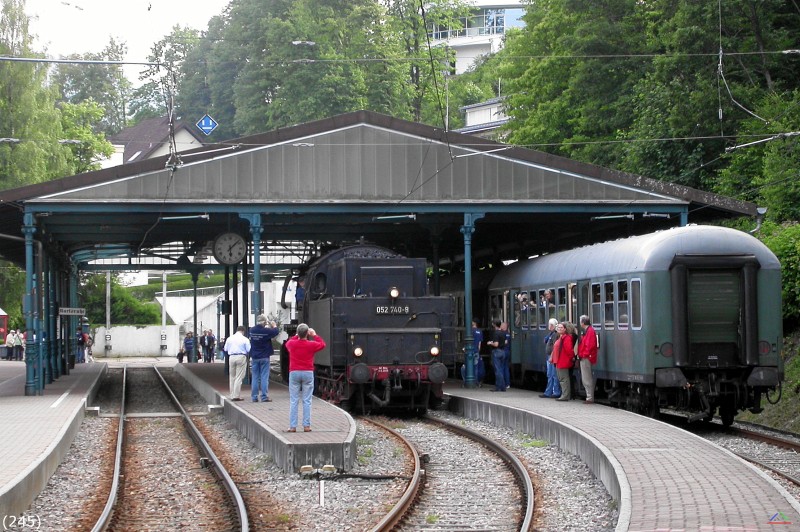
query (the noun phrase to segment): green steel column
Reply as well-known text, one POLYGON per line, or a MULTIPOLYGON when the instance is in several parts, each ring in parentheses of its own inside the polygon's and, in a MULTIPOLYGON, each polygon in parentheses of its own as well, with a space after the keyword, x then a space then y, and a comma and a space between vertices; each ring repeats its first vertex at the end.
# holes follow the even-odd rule
POLYGON ((480 354, 474 352, 473 338, 471 325, 472 321, 472 285, 471 254, 472 236, 475 230, 474 224, 478 220, 484 217, 485 213, 464 213, 464 225, 459 229, 464 236, 464 266, 465 330, 465 379, 464 386, 467 388, 475 388, 477 385, 476 376, 474 370, 474 358, 480 354))
POLYGON ((52 379, 60 378, 61 370, 58 360, 58 354, 56 336, 56 312, 55 303, 57 299, 56 290, 56 284, 55 280, 57 271, 54 262, 53 258, 48 255, 47 262, 47 314, 48 318, 46 324, 47 339, 46 343, 52 372, 52 379))
POLYGON ((53 382, 53 373, 49 348, 49 336, 46 331, 50 315, 49 312, 49 261, 43 250, 43 246, 39 246, 40 255, 39 260, 41 277, 39 278, 41 308, 40 313, 39 326, 37 330, 37 336, 40 346, 40 357, 42 361, 43 370, 44 384, 49 384, 53 382))
POLYGON ((25 240, 26 274, 26 287, 23 308, 25 318, 26 338, 26 354, 25 358, 26 370, 25 396, 31 396, 39 394, 40 390, 37 384, 36 370, 38 361, 38 354, 33 337, 35 329, 35 319, 34 315, 35 309, 34 280, 34 243, 33 236, 36 231, 33 214, 25 213, 22 230, 25 240))
MULTIPOLYGON (((77 363, 77 347, 78 347, 76 335, 77 328, 80 323, 80 316, 70 316, 68 320, 68 328, 66 333, 68 342, 67 367, 70 367, 69 360, 70 356, 75 357, 77 363)), ((77 265, 72 264, 71 267, 69 282, 69 307, 74 308, 79 307, 78 298, 78 276, 77 265)))
POLYGON ((250 223, 250 231, 252 236, 253 248, 253 281, 254 285, 252 299, 252 307, 251 312, 256 316, 263 313, 264 307, 260 292, 261 277, 260 260, 260 252, 261 236, 263 232, 263 227, 261 224, 261 218, 260 214, 246 215, 245 217, 250 223))

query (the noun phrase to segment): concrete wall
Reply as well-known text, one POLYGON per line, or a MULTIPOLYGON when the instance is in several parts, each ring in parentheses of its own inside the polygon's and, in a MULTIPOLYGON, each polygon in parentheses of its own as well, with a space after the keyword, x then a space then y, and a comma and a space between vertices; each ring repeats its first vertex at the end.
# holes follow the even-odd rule
POLYGON ((164 329, 159 325, 151 326, 113 326, 108 330, 104 327, 98 327, 93 330, 94 345, 92 349, 94 358, 111 357, 123 357, 176 356, 182 342, 182 338, 179 332, 179 325, 169 325, 164 329), (160 347, 163 343, 168 346, 163 352, 160 347), (162 342, 162 334, 167 338, 162 342), (105 348, 110 345, 110 349, 105 348), (105 339, 109 336, 110 340, 105 339))

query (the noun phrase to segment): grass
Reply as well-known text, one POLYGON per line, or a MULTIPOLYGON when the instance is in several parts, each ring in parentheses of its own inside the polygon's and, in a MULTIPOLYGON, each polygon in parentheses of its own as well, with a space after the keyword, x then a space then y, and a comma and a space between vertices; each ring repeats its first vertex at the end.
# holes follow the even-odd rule
POLYGON ((788 355, 784 362, 785 379, 782 385, 782 395, 778 404, 772 405, 762 397, 762 404, 764 411, 758 414, 753 414, 749 412, 744 412, 738 415, 736 419, 740 421, 746 421, 759 424, 794 433, 800 433, 800 356, 797 355, 800 344, 800 330, 784 339, 784 354, 788 355))
POLYGON ((426 518, 426 522, 429 524, 434 524, 438 522, 439 518, 439 516, 434 514, 428 514, 426 518))
POLYGON ((543 440, 523 438, 521 444, 522 448, 540 448, 548 446, 550 442, 543 440))

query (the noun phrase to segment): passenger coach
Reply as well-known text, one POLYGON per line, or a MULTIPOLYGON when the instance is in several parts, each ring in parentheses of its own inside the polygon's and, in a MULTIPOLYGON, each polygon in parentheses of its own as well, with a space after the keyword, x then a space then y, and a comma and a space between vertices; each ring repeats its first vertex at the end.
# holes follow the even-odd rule
POLYGON ((717 409, 725 425, 742 409, 760 412, 762 395, 778 390, 783 379, 781 289, 780 265, 775 255, 755 237, 737 230, 707 226, 688 226, 580 248, 518 262, 502 269, 489 286, 490 317, 508 322, 512 333, 512 366, 515 379, 542 378, 546 370, 544 342, 549 318, 577 323, 580 315, 588 314, 599 338, 599 356, 594 372, 598 380, 598 395, 616 405, 651 414, 657 414, 659 407, 673 407, 690 411, 692 419, 710 419, 717 409))

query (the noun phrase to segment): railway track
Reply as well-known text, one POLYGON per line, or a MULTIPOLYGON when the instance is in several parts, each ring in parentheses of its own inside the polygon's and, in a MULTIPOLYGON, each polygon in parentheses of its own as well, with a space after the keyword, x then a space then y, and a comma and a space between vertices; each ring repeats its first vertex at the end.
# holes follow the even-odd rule
POLYGON ((149 380, 143 391, 139 388, 140 402, 131 391, 127 367, 123 370, 122 391, 119 409, 119 423, 113 479, 105 505, 97 518, 93 531, 112 530, 204 529, 211 530, 249 530, 247 511, 238 489, 225 469, 157 368, 149 370, 131 370, 141 372, 137 377, 149 380), (149 405, 145 412, 135 412, 136 408, 129 408, 138 402, 149 405), (160 393, 168 397, 173 408, 167 410, 163 397, 153 397, 160 393), (152 405, 159 405, 155 412, 152 405))
POLYGON ((401 426, 391 427, 387 424, 368 419, 405 443, 414 466, 406 491, 400 500, 373 530, 377 531, 438 529, 443 530, 529 530, 533 521, 533 484, 524 465, 509 451, 489 438, 465 428, 440 420, 404 420, 401 426), (466 488, 481 494, 480 499, 473 499, 464 493, 466 488))

